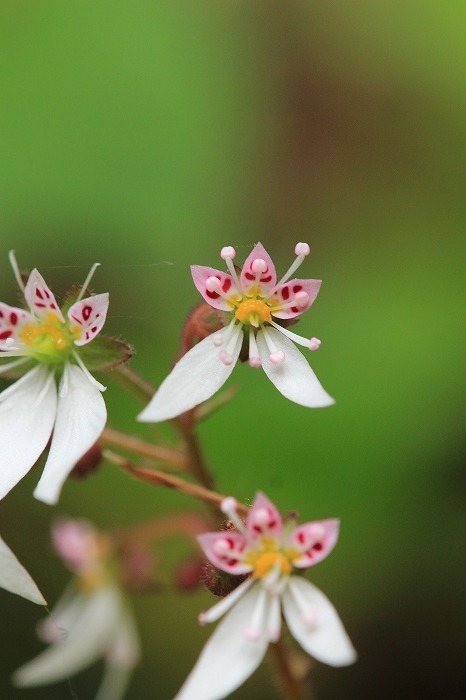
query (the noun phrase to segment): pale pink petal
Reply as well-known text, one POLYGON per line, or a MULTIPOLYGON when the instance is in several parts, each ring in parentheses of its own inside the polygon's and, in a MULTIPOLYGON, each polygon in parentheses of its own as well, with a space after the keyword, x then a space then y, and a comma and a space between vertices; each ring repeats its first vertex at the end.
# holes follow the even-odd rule
POLYGON ((289 580, 282 599, 284 617, 292 634, 305 651, 321 662, 334 666, 343 666, 351 664, 356 660, 357 656, 349 638, 335 609, 325 595, 305 579, 293 575, 289 580))
POLYGON ((258 667, 262 661, 268 646, 267 621, 266 616, 258 638, 253 639, 245 634, 249 627, 257 607, 258 599, 262 594, 262 586, 256 585, 251 588, 218 625, 215 631, 206 644, 194 668, 174 700, 221 700, 238 688, 258 667))
POLYGON ((161 385, 153 398, 143 412, 138 416, 138 420, 148 422, 158 422, 170 419, 193 408, 200 403, 208 399, 224 384, 230 375, 238 358, 243 338, 243 333, 237 333, 230 348, 229 340, 221 345, 216 345, 213 338, 222 340, 229 337, 231 330, 227 327, 206 338, 193 347, 189 352, 184 355, 161 385), (219 357, 219 351, 228 345, 231 364, 224 364, 219 357))
POLYGON ((288 546, 298 550, 301 554, 297 557, 293 559, 293 565, 299 568, 305 568, 313 565, 319 562, 327 556, 333 549, 337 541, 339 533, 339 519, 329 519, 325 520, 305 523, 292 530, 287 542, 288 546))
POLYGON ((53 312, 59 318, 61 322, 65 322, 63 316, 58 306, 54 296, 37 269, 34 269, 29 276, 24 292, 26 301, 33 315, 38 318, 45 318, 49 312, 53 312))
POLYGON ((267 297, 270 292, 274 287, 277 281, 275 267, 271 258, 261 243, 257 243, 253 250, 245 261, 241 272, 240 281, 242 286, 243 292, 247 293, 247 290, 256 285, 260 287, 260 296, 267 297), (258 273, 253 268, 255 261, 259 259, 265 261, 265 270, 258 273))
POLYGON ((4 497, 24 476, 36 462, 46 447, 51 434, 56 415, 57 393, 53 374, 47 367, 38 365, 2 392, 0 398, 0 498, 4 497))
POLYGON ((231 311, 233 307, 228 303, 227 299, 217 292, 206 288, 206 280, 212 277, 216 278, 220 283, 222 292, 228 297, 235 295, 239 295, 236 285, 231 275, 213 268, 205 266, 191 265, 191 272, 195 286, 208 304, 217 309, 227 311, 231 311))
POLYGON ((68 316, 71 328, 79 335, 74 342, 77 346, 82 346, 94 339, 100 331, 105 323, 109 302, 109 293, 102 293, 81 300, 72 305, 68 311, 68 316))
POLYGON ((255 540, 270 536, 278 540, 282 537, 283 525, 281 515, 275 506, 262 492, 258 492, 255 498, 252 506, 248 514, 247 523, 247 531, 250 539, 255 540))
POLYGON ((34 581, 26 570, 20 563, 14 554, 0 536, 0 587, 8 591, 21 596, 35 603, 46 606, 46 602, 34 581))
POLYGON ((243 535, 227 531, 208 533, 196 537, 208 559, 218 568, 234 575, 243 574, 252 571, 253 566, 244 563, 244 552, 247 542, 243 535))
POLYGON ((0 350, 10 350, 19 348, 23 343, 19 337, 19 335, 24 326, 37 323, 36 319, 28 312, 20 308, 12 307, 4 303, 0 303, 0 350), (4 343, 8 340, 10 344, 4 343), (11 345, 12 341, 15 341, 13 345, 11 345))
POLYGON ((306 311, 313 303, 320 289, 322 282, 321 280, 307 279, 293 279, 280 286, 273 294, 273 298, 278 298, 281 304, 289 307, 280 311, 272 311, 273 316, 284 319, 297 317, 306 311), (294 305, 288 306, 294 301, 294 305))
POLYGON ((262 332, 257 333, 257 343, 264 371, 275 386, 286 398, 300 405, 313 408, 329 406, 333 404, 334 400, 323 388, 305 358, 290 340, 274 328, 267 328, 268 335, 272 340, 278 352, 284 352, 285 360, 277 364, 270 361, 270 352, 262 332))
POLYGON ((51 446, 42 476, 34 492, 34 496, 45 503, 52 504, 57 502, 63 484, 71 470, 83 455, 89 450, 99 437, 105 426, 107 414, 105 404, 100 391, 87 377, 79 367, 70 364, 65 366, 64 372, 60 385, 57 415, 51 446))

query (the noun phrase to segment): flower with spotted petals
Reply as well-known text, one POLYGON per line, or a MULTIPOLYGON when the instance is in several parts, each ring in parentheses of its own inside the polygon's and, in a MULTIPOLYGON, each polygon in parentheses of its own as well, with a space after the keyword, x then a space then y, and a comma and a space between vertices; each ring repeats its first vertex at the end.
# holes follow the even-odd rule
POLYGON ((338 538, 339 521, 334 519, 305 523, 297 527, 287 527, 273 503, 263 493, 257 493, 245 525, 236 512, 237 504, 234 498, 223 499, 222 508, 237 529, 205 534, 198 537, 200 544, 211 563, 220 570, 235 575, 247 575, 246 579, 227 596, 199 617, 201 623, 213 622, 226 615, 205 646, 195 666, 174 700, 221 700, 241 685, 259 666, 270 643, 277 642, 281 635, 282 614, 292 634, 306 652, 318 660, 333 666, 346 666, 356 661, 356 653, 334 608, 324 594, 299 574, 305 569, 319 562, 331 552, 338 538))
POLYGON ((296 348, 294 343, 315 351, 320 347, 320 340, 314 337, 310 339, 298 335, 287 328, 287 324, 299 318, 313 304, 321 285, 321 280, 291 278, 310 251, 308 243, 298 243, 295 248, 296 258, 286 274, 278 281, 274 265, 262 244, 258 243, 246 260, 240 272, 233 263, 236 253, 233 247, 224 247, 220 253, 228 268, 228 273, 208 267, 196 266, 191 267, 194 283, 206 302, 216 309, 228 313, 231 320, 225 328, 208 336, 183 356, 162 384, 152 400, 140 415, 139 420, 153 422, 167 420, 191 409, 212 396, 227 380, 242 351, 248 356, 249 365, 254 368, 262 367, 271 381, 284 396, 294 402, 307 407, 321 407, 331 405, 334 401, 323 388, 305 358, 296 348))
POLYGON ((140 656, 140 643, 133 616, 120 587, 110 539, 104 534, 96 531, 90 523, 82 520, 63 520, 54 525, 52 535, 55 549, 65 564, 74 574, 73 580, 49 616, 38 625, 38 636, 50 645, 43 652, 16 671, 12 682, 19 687, 32 687, 63 681, 95 662, 102 656, 105 660, 105 673, 97 695, 100 700, 120 700, 124 695, 130 681, 132 671, 140 656))
POLYGON ((97 265, 93 266, 77 298, 65 308, 60 309, 53 294, 36 268, 24 284, 12 251, 10 259, 18 283, 24 295, 27 309, 13 307, 0 302, 0 361, 7 357, 9 361, 0 365, 0 374, 28 370, 17 381, 0 393, 0 498, 4 497, 29 470, 38 459, 52 436, 50 448, 42 476, 34 492, 35 497, 51 505, 57 501, 64 481, 75 464, 98 439, 106 423, 106 406, 100 393, 106 389, 89 373, 79 353, 97 336, 104 324, 108 306, 108 293, 81 298, 97 265))

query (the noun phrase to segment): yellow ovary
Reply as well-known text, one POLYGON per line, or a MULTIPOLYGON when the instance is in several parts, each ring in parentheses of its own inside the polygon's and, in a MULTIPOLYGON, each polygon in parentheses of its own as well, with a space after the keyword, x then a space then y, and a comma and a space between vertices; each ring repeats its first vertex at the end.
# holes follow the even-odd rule
POLYGON ((237 319, 244 323, 249 321, 253 325, 257 325, 261 322, 271 322, 271 317, 270 308, 264 301, 257 299, 248 299, 240 303, 235 313, 237 319))
POLYGON ((64 330, 64 325, 60 320, 56 314, 52 312, 48 312, 47 316, 45 321, 37 325, 26 325, 21 331, 19 335, 20 339, 28 345, 36 345, 45 343, 52 344, 56 350, 62 350, 68 347, 69 341, 64 330))

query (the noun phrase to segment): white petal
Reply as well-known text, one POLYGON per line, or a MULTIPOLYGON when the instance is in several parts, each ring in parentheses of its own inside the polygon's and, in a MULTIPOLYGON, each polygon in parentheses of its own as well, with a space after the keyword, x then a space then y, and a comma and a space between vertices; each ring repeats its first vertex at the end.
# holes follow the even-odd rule
POLYGON ((106 410, 105 403, 98 388, 90 382, 81 369, 74 365, 66 365, 60 385, 57 414, 50 452, 41 478, 34 492, 34 496, 45 503, 52 504, 57 502, 63 484, 69 473, 80 458, 89 450, 99 437, 105 427, 106 417, 106 410))
POLYGON ((97 693, 95 700, 121 700, 125 694, 131 679, 131 670, 108 664, 106 667, 102 681, 97 693))
POLYGON ((91 595, 87 594, 80 594, 78 600, 71 603, 74 607, 73 616, 75 623, 72 628, 63 631, 62 640, 53 644, 38 656, 17 670, 13 677, 13 683, 18 686, 24 687, 49 684, 65 679, 91 664, 104 654, 115 635, 120 609, 121 601, 119 591, 113 588, 105 588, 91 595), (80 607, 80 615, 76 617, 76 612, 80 607))
POLYGON ((194 668, 174 700, 219 700, 224 698, 240 686, 259 666, 265 654, 268 644, 267 629, 263 630, 258 640, 253 641, 245 636, 244 632, 248 627, 252 618, 261 589, 261 585, 255 585, 224 618, 206 644, 194 668))
POLYGON ((140 658, 140 643, 134 620, 131 614, 126 608, 122 599, 121 604, 120 620, 110 647, 106 650, 106 669, 95 700, 120 700, 124 695, 130 680, 132 670, 140 658))
POLYGON ((141 421, 156 422, 167 420, 187 411, 209 398, 226 382, 232 371, 239 355, 243 338, 243 332, 237 333, 233 347, 229 342, 218 346, 214 344, 214 337, 223 339, 231 333, 228 327, 209 336, 193 347, 189 352, 184 355, 161 385, 154 397, 137 419, 141 421), (231 364, 225 365, 219 358, 219 352, 227 345, 232 360, 231 364))
POLYGON ((322 592, 305 579, 294 576, 289 579, 288 585, 283 595, 283 610, 285 619, 291 632, 295 638, 308 653, 321 662, 334 666, 342 666, 351 664, 356 660, 357 655, 338 615, 334 607, 322 592), (303 616, 303 608, 297 604, 291 588, 296 588, 297 596, 305 602, 305 612, 311 616, 315 616, 315 622, 306 622, 303 616))
POLYGON ((292 341, 287 338, 276 329, 268 327, 267 332, 277 349, 285 353, 286 359, 277 365, 269 360, 270 352, 261 331, 257 336, 257 342, 264 371, 275 386, 285 397, 298 404, 313 408, 328 406, 334 404, 334 399, 324 390, 303 354, 296 348, 292 341))
POLYGON ((45 448, 51 434, 56 413, 57 393, 54 379, 49 369, 43 366, 37 366, 5 390, 0 395, 0 498, 4 497, 29 470, 37 460, 45 448))
POLYGON ((0 536, 0 586, 6 590, 19 595, 29 600, 38 604, 45 605, 46 602, 32 578, 20 563, 0 536))

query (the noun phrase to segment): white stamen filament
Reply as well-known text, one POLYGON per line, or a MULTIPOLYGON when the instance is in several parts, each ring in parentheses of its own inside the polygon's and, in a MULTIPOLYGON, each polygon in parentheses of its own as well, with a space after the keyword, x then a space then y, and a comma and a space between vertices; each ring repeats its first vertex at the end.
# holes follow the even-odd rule
POLYGON ((216 621, 221 617, 242 597, 255 581, 254 577, 250 577, 232 591, 229 595, 222 599, 208 610, 200 613, 199 618, 200 625, 216 621))
POLYGON ((299 611, 304 624, 310 627, 313 627, 317 625, 319 618, 318 611, 310 606, 308 602, 299 589, 294 583, 291 578, 289 581, 289 589, 294 599, 299 611))
MULTIPOLYGON (((7 372, 12 369, 28 361, 29 358, 21 357, 21 358, 12 362, 4 364, 5 365, 0 365, 0 374, 7 372)), ((0 355, 0 359, 2 357, 1 353, 0 355)))
POLYGON ((49 374, 45 383, 42 389, 34 402, 33 407, 38 408, 45 396, 48 392, 50 385, 54 380, 54 373, 52 369, 49 374))
POLYGON ((262 585, 252 614, 251 624, 244 629, 244 634, 247 639, 251 641, 257 641, 259 640, 264 629, 264 623, 267 611, 269 594, 265 588, 262 585))
POLYGON ((212 337, 213 338, 213 342, 216 347, 219 347, 225 344, 229 341, 232 332, 236 323, 236 319, 234 316, 227 328, 223 333, 219 332, 214 333, 212 337))
POLYGON ((242 289, 239 278, 238 277, 237 272, 231 258, 229 257, 228 256, 225 260, 228 270, 234 281, 236 285, 238 291, 241 296, 242 296, 242 289))
MULTIPOLYGON (((293 299, 288 302, 284 303, 280 302, 280 306, 279 311, 283 311, 293 307, 296 307, 304 309, 307 305, 309 301, 309 295, 305 292, 298 292, 293 299)), ((273 308, 272 311, 273 314, 273 308)))
POLYGON ((292 275, 300 266, 304 260, 306 256, 302 254, 297 255, 297 256, 288 270, 278 283, 274 286, 273 290, 269 293, 269 297, 283 284, 289 279, 292 275))
POLYGON ((222 363, 228 366, 232 364, 234 360, 231 354, 232 349, 236 344, 238 337, 242 332, 242 325, 241 323, 237 326, 233 327, 231 332, 228 338, 225 349, 221 350, 219 353, 219 358, 222 363))
POLYGON ((221 508, 222 512, 227 515, 229 519, 235 526, 240 533, 248 539, 250 538, 244 524, 236 512, 237 504, 236 500, 233 498, 226 498, 222 501, 221 508))
POLYGON ((217 294, 222 298, 227 301, 228 301, 231 295, 227 294, 223 291, 220 280, 216 277, 212 276, 206 279, 206 289, 211 292, 215 292, 217 294))
POLYGON ((91 269, 86 278, 84 283, 81 288, 80 292, 78 296, 77 301, 80 301, 82 298, 98 266, 100 266, 100 263, 94 263, 91 269))
POLYGON ((268 621, 268 638, 270 642, 276 642, 279 640, 281 631, 281 607, 279 595, 274 595, 272 594, 270 598, 268 621))
POLYGON ((59 393, 60 398, 64 398, 67 396, 69 388, 69 375, 68 364, 65 364, 61 383, 60 382, 59 393))
POLYGON ((265 327, 261 325, 261 329, 269 351, 270 353, 269 360, 274 364, 278 364, 282 362, 286 359, 285 353, 277 348, 270 337, 265 327))
POLYGON ((249 331, 249 357, 248 362, 251 367, 256 368, 261 367, 261 361, 254 332, 251 328, 249 331))
POLYGON ((9 254, 9 260, 15 276, 18 285, 23 293, 25 293, 25 286, 23 282, 15 256, 15 250, 10 250, 8 256, 9 254))
POLYGON ((302 336, 298 335, 283 327, 278 324, 272 320, 270 320, 269 323, 284 335, 297 344, 306 347, 310 350, 310 340, 302 336))
POLYGON ((101 392, 105 391, 107 387, 103 385, 95 379, 89 371, 85 366, 78 354, 73 350, 73 356, 79 366, 91 384, 98 388, 101 392))

